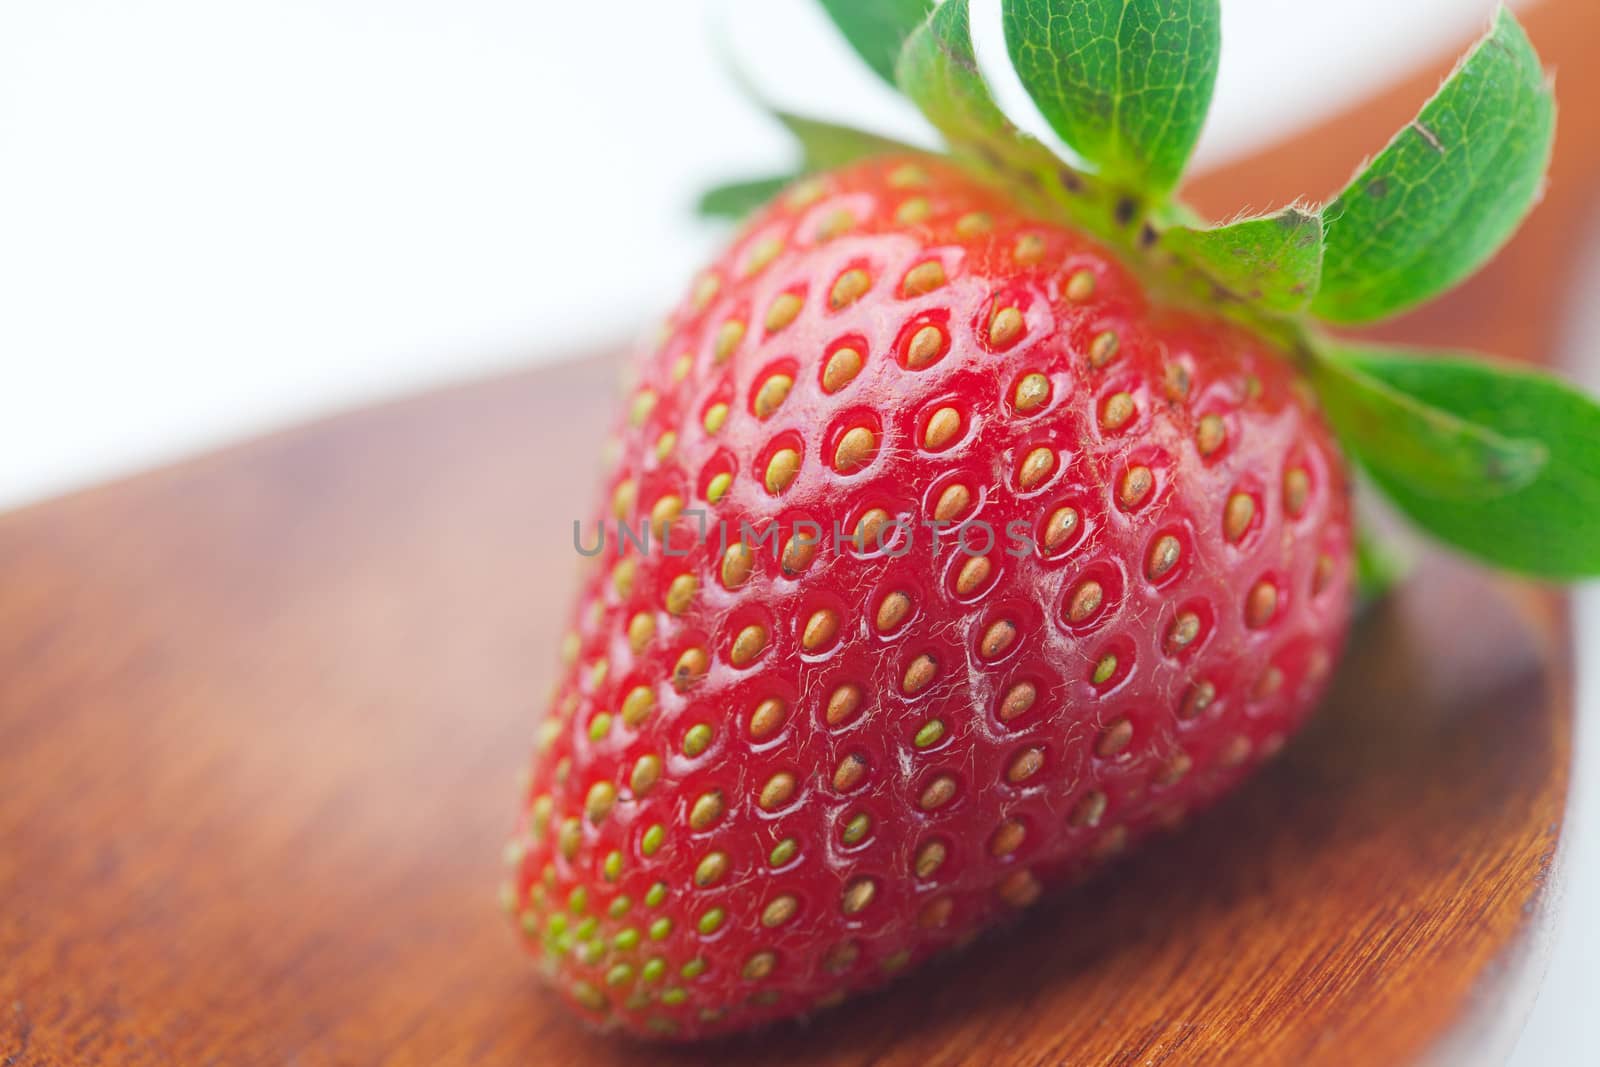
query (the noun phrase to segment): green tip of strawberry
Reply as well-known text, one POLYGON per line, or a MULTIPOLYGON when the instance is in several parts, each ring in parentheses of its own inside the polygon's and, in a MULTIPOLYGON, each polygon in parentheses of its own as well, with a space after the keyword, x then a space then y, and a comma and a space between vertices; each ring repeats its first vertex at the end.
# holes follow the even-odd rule
POLYGON ((505 902, 554 983, 588 1020, 642 1034, 692 1038, 808 1013, 949 949, 1214 799, 1280 747, 1312 711, 1341 648, 1357 583, 1369 589, 1393 570, 1353 529, 1345 452, 1408 514, 1448 542, 1508 567, 1554 575, 1597 573, 1600 407, 1550 378, 1464 357, 1409 353, 1334 341, 1316 323, 1376 320, 1443 290, 1467 275, 1507 238, 1536 195, 1549 151, 1553 106, 1535 55, 1510 14, 1336 201, 1208 227, 1171 196, 1204 118, 1218 53, 1216 0, 1005 0, 1008 51, 1041 112, 1088 167, 1078 170, 1011 125, 989 95, 972 52, 966 0, 825 4, 876 71, 894 79, 946 138, 947 159, 798 115, 779 115, 805 146, 805 180, 747 182, 708 194, 705 209, 738 214, 768 200, 641 356, 602 492, 604 507, 578 548, 591 560, 535 756, 505 902))

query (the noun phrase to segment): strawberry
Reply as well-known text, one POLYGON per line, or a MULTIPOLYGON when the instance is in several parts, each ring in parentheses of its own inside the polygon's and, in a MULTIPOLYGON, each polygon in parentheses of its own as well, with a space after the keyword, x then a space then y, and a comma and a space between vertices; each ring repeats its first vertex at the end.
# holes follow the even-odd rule
POLYGON ((586 1010, 691 1033, 797 1013, 952 945, 1079 869, 1210 799, 1283 743, 1319 694, 1346 627, 1352 574, 1347 480, 1333 438, 1284 359, 1240 327, 1151 303, 1137 280, 1095 241, 1025 216, 948 165, 886 158, 820 177, 782 196, 701 279, 640 371, 607 486, 606 543, 580 596, 570 656, 533 776, 517 889, 532 902, 524 919, 563 987, 586 1010), (641 533, 670 530, 670 550, 642 552, 617 536, 617 521, 641 533), (704 540, 688 509, 706 512, 704 540))
MULTIPOLYGON (((953 161, 858 136, 864 159, 805 176, 755 215, 637 360, 596 517, 577 531, 588 566, 512 844, 506 902, 553 983, 590 1022, 692 1039, 812 1011, 956 946, 1219 796, 1280 748, 1314 709, 1346 636, 1358 566, 1349 470, 1329 417, 1383 486, 1391 453, 1435 478, 1522 479, 1509 497, 1540 482, 1519 437, 1472 424, 1388 382, 1389 365, 1338 353, 1291 312, 1316 298, 1368 307, 1371 296, 1304 281, 1304 249, 1334 267, 1331 224, 1306 208, 1205 231, 1161 198, 1159 166, 1127 180, 1116 156, 1095 176, 1050 163, 1048 196, 1029 142, 979 107, 951 115, 928 101, 928 65, 976 100, 963 0, 950 0, 908 35, 899 80, 952 140, 953 161), (1400 446, 1376 429, 1404 416, 1422 426, 1400 446), (988 150, 963 154, 977 113, 989 123, 988 150)), ((1007 4, 1008 34, 1028 39, 1011 16, 1050 4, 1007 4)))

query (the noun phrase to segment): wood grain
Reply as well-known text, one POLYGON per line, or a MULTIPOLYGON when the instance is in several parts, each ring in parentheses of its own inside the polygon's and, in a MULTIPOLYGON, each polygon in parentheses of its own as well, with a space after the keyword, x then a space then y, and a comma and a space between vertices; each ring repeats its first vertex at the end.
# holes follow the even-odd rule
MULTIPOLYGON (((572 581, 570 519, 586 507, 589 472, 572 458, 596 453, 613 371, 592 360, 475 384, 321 423, 163 471, 0 517, 0 1057, 6 1067, 198 1064, 1289 1064, 1494 1063, 1514 1038, 1535 988, 1570 758, 1570 657, 1564 604, 1552 594, 1513 587, 1441 558, 1360 627, 1329 707, 1265 774, 1220 808, 1004 932, 882 994, 797 1026, 700 1049, 670 1051, 592 1037, 545 997, 494 903, 499 855, 572 581)), ((1508 256, 1455 298, 1402 324, 1403 336, 1472 342, 1534 359, 1552 351, 1565 266, 1600 164, 1600 93, 1586 49, 1596 43, 1597 5, 1576 0, 1534 13, 1531 29, 1542 51, 1562 65, 1563 131, 1552 196, 1508 256)), ((1427 93, 1434 71, 1362 114, 1200 184, 1200 198, 1221 210, 1331 186, 1427 93)))

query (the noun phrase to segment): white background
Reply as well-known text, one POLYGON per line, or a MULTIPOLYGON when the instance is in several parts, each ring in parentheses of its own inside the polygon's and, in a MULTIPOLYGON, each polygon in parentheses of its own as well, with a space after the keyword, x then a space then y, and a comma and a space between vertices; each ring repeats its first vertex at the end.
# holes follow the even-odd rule
MULTIPOLYGON (((697 0, 0 0, 0 505, 19 502, 349 403, 518 362, 548 358, 630 334, 649 309, 663 305, 715 240, 685 209, 707 180, 776 169, 788 159, 785 140, 731 91, 709 44, 709 4, 697 0)), ((1222 73, 1201 160, 1220 160, 1346 102, 1419 58, 1451 50, 1485 20, 1491 0, 1226 0, 1222 73)), ((757 80, 788 102, 922 138, 921 123, 838 44, 811 0, 739 0, 727 3, 734 45, 757 80)), ((998 42, 998 3, 977 3, 980 46, 998 42)))
MULTIPOLYGON (((0 507, 15 505, 326 411, 438 382, 563 355, 632 335, 714 247, 715 233, 691 220, 686 207, 708 180, 776 170, 789 158, 784 140, 730 90, 709 42, 710 3, 683 0, 0 0, 0 507)), ((1355 100, 1413 64, 1451 50, 1486 20, 1491 0, 1225 0, 1223 69, 1199 161, 1219 162, 1355 100)), ((759 82, 786 103, 925 140, 921 124, 846 53, 808 0, 743 0, 721 4, 734 50, 759 82)), ((1587 994, 1600 985, 1600 929, 1585 914, 1599 884, 1591 835, 1579 840, 1556 965, 1517 1064, 1576 1065, 1587 994)), ((980 54, 999 56, 996 2, 975 2, 980 54)), ((1026 126, 1043 129, 997 62, 987 64, 1026 126)))

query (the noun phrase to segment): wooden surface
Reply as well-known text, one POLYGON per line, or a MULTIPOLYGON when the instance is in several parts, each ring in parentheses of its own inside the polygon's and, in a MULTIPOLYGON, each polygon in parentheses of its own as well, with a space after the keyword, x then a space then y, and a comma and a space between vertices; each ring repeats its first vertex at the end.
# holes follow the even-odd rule
MULTIPOLYGON (((421 1064, 1284 1064, 1495 1063, 1515 1037, 1536 985, 1570 760, 1570 653, 1563 602, 1438 559, 1360 627, 1328 708, 1264 775, 1215 811, 1004 932, 882 994, 814 1021, 703 1049, 668 1051, 592 1037, 567 1020, 544 994, 494 903, 500 857, 571 580, 570 519, 583 512, 612 370, 597 361, 541 370, 343 417, 140 478, 0 517, 0 1065, 421 1064)), ((1403 336, 1467 342, 1535 359, 1554 350, 1566 259, 1600 176, 1600 88, 1591 69, 1600 5, 1574 0, 1533 15, 1535 42, 1562 67, 1562 143, 1552 196, 1510 254, 1457 298, 1402 325, 1403 336)), ((1351 121, 1202 183, 1199 197, 1218 211, 1331 188, 1425 96, 1436 70, 1351 121)))

